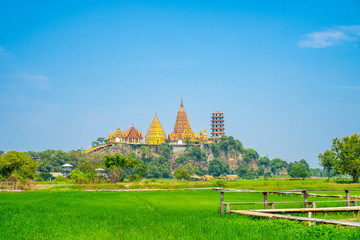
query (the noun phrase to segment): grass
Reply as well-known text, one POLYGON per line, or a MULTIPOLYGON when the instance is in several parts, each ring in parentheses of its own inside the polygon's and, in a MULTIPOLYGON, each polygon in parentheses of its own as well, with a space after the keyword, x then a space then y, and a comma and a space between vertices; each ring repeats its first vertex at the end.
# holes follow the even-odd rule
MULTIPOLYGON (((222 216, 219 211, 219 193, 210 190, 194 191, 159 192, 89 192, 69 190, 65 191, 54 191, 54 189, 20 193, 0 193, 0 239, 157 239, 356 239, 360 234, 360 229, 343 227, 321 224, 309 227, 304 223, 282 220, 275 220, 261 219, 233 214, 222 216)), ((225 201, 263 201, 262 194, 244 193, 239 194, 225 194, 225 201)), ((271 194, 268 200, 275 201, 302 200, 301 196, 287 196, 271 194)), ((339 218, 354 218, 356 213, 347 213, 343 215, 338 215, 339 218)))
MULTIPOLYGON (((360 188, 360 184, 354 184, 346 182, 336 182, 336 180, 329 182, 323 179, 292 180, 284 179, 271 179, 267 180, 240 180, 227 182, 225 188, 256 190, 286 190, 309 189, 343 189, 360 188)), ((50 182, 40 184, 41 188, 57 190, 83 190, 106 189, 143 189, 147 188, 154 189, 164 189, 189 188, 218 187, 217 180, 207 181, 180 181, 174 180, 162 179, 155 182, 148 180, 134 183, 108 184, 53 184, 50 182)))

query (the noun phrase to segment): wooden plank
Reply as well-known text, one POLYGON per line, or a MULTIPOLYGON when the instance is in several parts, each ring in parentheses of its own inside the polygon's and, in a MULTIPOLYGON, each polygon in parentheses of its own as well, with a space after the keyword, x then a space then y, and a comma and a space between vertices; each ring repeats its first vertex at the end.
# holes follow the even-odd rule
POLYGON ((348 222, 335 220, 327 219, 323 219, 307 217, 301 217, 286 215, 273 214, 269 213, 259 212, 247 210, 232 210, 234 211, 230 211, 230 212, 244 215, 261 217, 265 217, 270 219, 273 218, 277 218, 290 220, 303 221, 309 221, 325 223, 339 225, 356 227, 360 227, 360 223, 356 222, 348 222))
POLYGON ((256 190, 252 190, 234 189, 215 189, 215 190, 227 192, 253 192, 264 193, 262 192, 274 193, 297 192, 301 194, 301 192, 306 191, 319 191, 317 192, 326 191, 343 191, 347 190, 356 191, 360 191, 360 189, 356 188, 358 189, 308 189, 290 190, 280 190, 274 191, 256 190))
MULTIPOLYGON (((249 205, 262 204, 265 202, 243 202, 239 203, 233 202, 229 202, 226 204, 237 205, 249 205)), ((311 201, 305 202, 309 204, 318 203, 330 203, 335 202, 333 203, 340 202, 347 202, 347 200, 335 200, 331 201, 311 201)), ((286 203, 286 204, 293 203, 304 203, 304 201, 290 201, 288 202, 268 202, 268 204, 275 203, 275 204, 279 204, 286 203)), ((359 201, 360 201, 360 200, 351 200, 351 204, 352 203, 359 201)))
POLYGON ((337 212, 356 211, 360 211, 360 207, 358 206, 354 206, 356 207, 343 207, 317 208, 299 208, 279 209, 267 209, 251 210, 253 211, 267 213, 297 213, 310 212, 308 211, 315 212, 337 212))

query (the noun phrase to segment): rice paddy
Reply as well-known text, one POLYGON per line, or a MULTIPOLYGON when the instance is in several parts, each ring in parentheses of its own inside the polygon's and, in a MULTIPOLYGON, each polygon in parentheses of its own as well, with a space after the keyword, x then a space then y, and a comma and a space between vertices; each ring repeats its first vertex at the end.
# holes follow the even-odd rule
MULTIPOLYGON (((90 192, 70 190, 66 191, 48 191, 44 190, 20 193, 0 193, 0 239, 356 239, 360 234, 360 229, 320 224, 309 227, 304 223, 282 220, 270 220, 238 215, 237 214, 221 215, 219 209, 219 193, 211 190, 193 191, 151 192, 90 192)), ((243 193, 241 194, 225 194, 225 201, 263 201, 262 194, 243 193)), ((268 198, 274 201, 302 201, 302 196, 288 196, 271 194, 268 198)), ((325 218, 342 219, 352 219, 357 220, 356 213, 329 213, 325 218)), ((285 204, 281 207, 296 207, 285 204)), ((249 206, 245 207, 235 206, 239 208, 250 208, 249 206)))

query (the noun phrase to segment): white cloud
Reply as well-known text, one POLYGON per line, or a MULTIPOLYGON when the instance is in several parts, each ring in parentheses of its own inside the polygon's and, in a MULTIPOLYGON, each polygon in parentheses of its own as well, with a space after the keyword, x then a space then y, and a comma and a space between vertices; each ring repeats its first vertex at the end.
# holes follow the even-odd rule
POLYGON ((323 48, 330 47, 338 45, 343 45, 350 42, 355 42, 360 41, 360 25, 353 25, 351 26, 342 26, 326 29, 328 30, 323 31, 310 33, 305 35, 303 40, 299 41, 298 46, 302 48, 323 48))
POLYGON ((50 84, 48 79, 46 76, 39 74, 33 74, 26 72, 21 72, 23 73, 19 73, 15 76, 18 78, 24 80, 33 87, 39 90, 51 90, 50 84))

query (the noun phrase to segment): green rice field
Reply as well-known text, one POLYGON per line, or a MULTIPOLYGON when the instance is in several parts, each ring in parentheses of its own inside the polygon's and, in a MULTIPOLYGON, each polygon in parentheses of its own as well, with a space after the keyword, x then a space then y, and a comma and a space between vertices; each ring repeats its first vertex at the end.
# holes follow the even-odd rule
MULTIPOLYGON (((360 235, 360 229, 322 224, 308 227, 306 223, 283 220, 275 220, 263 219, 235 214, 221 215, 219 208, 219 193, 212 190, 187 191, 125 192, 90 192, 70 190, 64 191, 42 191, 38 190, 21 193, 0 193, 0 239, 358 239, 360 235)), ((262 194, 247 193, 225 194, 225 201, 236 201, 240 202, 263 201, 262 194)), ((356 213, 336 213, 324 215, 319 214, 314 216, 321 218, 346 219, 356 218, 356 213)), ((270 194, 269 201, 302 201, 302 196, 287 196, 270 194)), ((241 207, 237 206, 237 209, 254 208, 261 208, 262 206, 241 207)), ((302 207, 287 204, 280 207, 302 207)), ((344 202, 337 204, 344 206, 344 202)))

